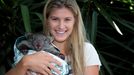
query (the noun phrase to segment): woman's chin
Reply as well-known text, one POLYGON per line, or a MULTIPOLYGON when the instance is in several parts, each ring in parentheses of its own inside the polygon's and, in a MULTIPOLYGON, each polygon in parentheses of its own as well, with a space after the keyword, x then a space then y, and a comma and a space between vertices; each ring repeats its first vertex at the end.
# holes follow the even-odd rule
POLYGON ((56 40, 54 41, 60 42, 61 42, 61 43, 66 41, 66 38, 64 37, 59 37, 54 39, 56 40))

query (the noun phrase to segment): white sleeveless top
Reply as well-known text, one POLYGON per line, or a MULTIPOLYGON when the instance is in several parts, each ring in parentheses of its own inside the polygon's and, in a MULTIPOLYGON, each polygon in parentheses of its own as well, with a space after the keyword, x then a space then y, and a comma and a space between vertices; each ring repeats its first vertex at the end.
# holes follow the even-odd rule
MULTIPOLYGON (((96 65, 100 66, 99 67, 100 69, 101 63, 101 62, 99 58, 99 56, 96 50, 92 44, 87 42, 85 42, 84 47, 84 53, 85 65, 86 67, 96 65)), ((69 66, 69 73, 66 75, 72 75, 72 71, 71 67, 70 63, 71 65, 70 61, 65 60, 68 62, 69 66)))
POLYGON ((86 42, 84 48, 84 57, 86 66, 98 65, 101 66, 101 64, 98 54, 96 50, 92 44, 86 42))

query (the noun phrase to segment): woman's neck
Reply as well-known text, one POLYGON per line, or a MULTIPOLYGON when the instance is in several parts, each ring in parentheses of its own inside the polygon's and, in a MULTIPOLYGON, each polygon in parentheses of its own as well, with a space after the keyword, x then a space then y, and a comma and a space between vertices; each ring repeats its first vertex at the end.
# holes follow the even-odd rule
POLYGON ((65 51, 66 49, 66 45, 67 47, 66 42, 59 42, 53 41, 53 44, 59 49, 62 54, 66 55, 65 51))

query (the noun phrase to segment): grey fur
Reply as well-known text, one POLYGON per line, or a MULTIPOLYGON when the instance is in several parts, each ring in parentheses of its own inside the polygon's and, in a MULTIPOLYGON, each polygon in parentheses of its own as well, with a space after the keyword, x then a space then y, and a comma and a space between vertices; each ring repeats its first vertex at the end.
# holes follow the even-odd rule
POLYGON ((53 47, 51 43, 52 39, 52 38, 47 36, 47 37, 40 33, 27 33, 25 34, 26 40, 19 41, 21 42, 17 44, 17 47, 24 55, 27 54, 27 53, 29 49, 32 50, 39 51, 43 50, 47 52, 51 53, 55 55, 58 55, 59 53, 58 48, 57 50, 54 46, 53 47))

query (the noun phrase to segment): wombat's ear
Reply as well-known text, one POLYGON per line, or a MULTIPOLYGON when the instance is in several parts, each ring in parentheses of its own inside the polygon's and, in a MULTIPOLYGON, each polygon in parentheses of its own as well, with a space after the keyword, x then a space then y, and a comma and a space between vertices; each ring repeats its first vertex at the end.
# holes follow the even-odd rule
POLYGON ((33 34, 32 32, 27 32, 26 34, 25 32, 25 37, 28 39, 32 38, 33 34))

